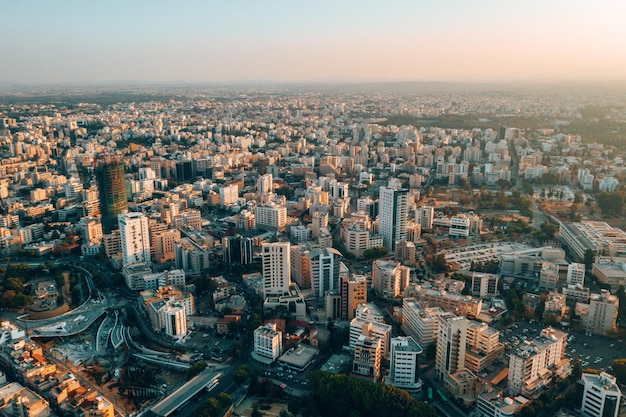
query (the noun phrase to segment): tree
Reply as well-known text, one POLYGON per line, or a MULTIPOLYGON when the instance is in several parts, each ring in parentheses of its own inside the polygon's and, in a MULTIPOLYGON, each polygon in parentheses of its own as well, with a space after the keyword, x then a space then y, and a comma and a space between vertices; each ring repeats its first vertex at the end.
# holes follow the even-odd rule
POLYGON ((388 248, 387 248, 383 246, 378 246, 380 247, 375 247, 368 249, 364 251, 363 256, 366 259, 372 259, 379 258, 385 256, 388 252, 388 248))
POLYGON ((593 251, 591 249, 587 249, 584 254, 584 258, 583 262, 585 266, 587 271, 590 271, 595 260, 595 256, 593 251))
POLYGON ((187 371, 186 375, 188 379, 190 379, 201 373, 208 365, 209 364, 205 361, 200 361, 191 366, 187 371))

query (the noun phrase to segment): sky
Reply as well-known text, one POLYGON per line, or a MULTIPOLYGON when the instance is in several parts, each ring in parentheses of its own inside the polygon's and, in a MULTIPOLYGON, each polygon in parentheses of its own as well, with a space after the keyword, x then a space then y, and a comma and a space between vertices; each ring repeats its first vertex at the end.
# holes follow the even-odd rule
POLYGON ((621 0, 447 0, 325 1, 220 0, 212 1, 108 0, 104 1, 46 0, 7 0, 0 3, 0 82, 27 84, 143 82, 328 82, 429 81, 477 82, 494 81, 622 81, 626 79, 626 3, 621 0))

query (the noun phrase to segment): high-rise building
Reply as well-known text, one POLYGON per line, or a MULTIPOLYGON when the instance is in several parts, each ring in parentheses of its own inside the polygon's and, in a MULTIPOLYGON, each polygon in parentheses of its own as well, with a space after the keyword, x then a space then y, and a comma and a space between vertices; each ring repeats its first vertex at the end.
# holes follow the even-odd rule
POLYGON ((148 219, 142 213, 126 212, 119 215, 118 219, 122 252, 122 261, 124 266, 141 263, 147 265, 151 265, 148 219))
POLYGON ((419 358, 423 351, 413 338, 409 337, 397 337, 391 339, 390 356, 390 380, 385 382, 398 388, 405 390, 411 394, 415 394, 422 390, 422 382, 419 377, 419 358))
POLYGON ((247 238, 240 235, 230 236, 222 238, 223 252, 223 261, 226 263, 236 263, 244 265, 252 263, 253 259, 252 246, 252 242, 250 238, 247 238))
POLYGON ((263 288, 263 296, 266 298, 271 295, 276 295, 281 296, 289 293, 289 286, 291 283, 290 275, 291 271, 290 260, 290 243, 286 242, 278 242, 276 243, 263 243, 262 248, 262 268, 264 285, 263 288))
POLYGON ((309 265, 311 284, 314 295, 319 298, 323 298, 326 292, 335 290, 339 291, 340 287, 339 282, 339 277, 341 253, 333 248, 326 248, 322 249, 314 249, 309 254, 309 265))
POLYGON ((103 233, 109 233, 118 226, 118 216, 124 211, 128 209, 125 170, 122 156, 114 155, 101 157, 96 163, 95 175, 99 193, 100 211, 102 217, 103 233))
POLYGON ((457 372, 465 370, 465 357, 467 330, 470 322, 465 317, 457 316, 452 313, 445 313, 438 316, 438 331, 435 370, 437 375, 441 380, 445 380, 448 376, 457 372))
POLYGON ((349 277, 347 276, 343 277, 341 285, 341 320, 352 320, 355 316, 357 307, 361 304, 367 303, 367 280, 365 276, 361 275, 354 275, 349 277))
POLYGON ((379 232, 383 237, 384 246, 391 252, 395 251, 396 241, 406 239, 408 216, 408 190, 396 188, 380 187, 379 196, 379 232))
POLYGON ((355 343, 354 355, 352 375, 358 377, 372 380, 376 383, 380 378, 381 361, 383 357, 381 344, 381 340, 376 337, 369 337, 362 334, 355 343))
POLYGON ((381 346, 383 358, 387 356, 389 352, 389 347, 392 330, 392 326, 384 323, 382 314, 375 305, 368 303, 364 303, 357 307, 355 318, 350 323, 349 346, 349 350, 353 352, 355 348, 358 338, 362 335, 381 339, 381 346))
POLYGON ((290 250, 291 272, 291 277, 292 281, 297 283, 300 288, 311 288, 310 269, 310 262, 309 255, 310 251, 303 245, 293 245, 290 250))
POLYGON ((586 417, 617 417, 619 411, 622 394, 615 377, 609 374, 603 372, 599 375, 588 373, 583 373, 578 386, 580 404, 581 416, 586 417))

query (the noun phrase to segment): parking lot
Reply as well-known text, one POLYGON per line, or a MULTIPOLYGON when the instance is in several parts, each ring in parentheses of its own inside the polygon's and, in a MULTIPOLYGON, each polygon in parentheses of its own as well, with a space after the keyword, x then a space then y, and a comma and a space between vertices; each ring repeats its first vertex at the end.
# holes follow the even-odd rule
MULTIPOLYGON (((569 334, 566 346, 566 357, 572 359, 576 358, 580 360, 583 368, 591 368, 611 372, 611 366, 613 361, 618 358, 626 357, 626 353, 623 342, 603 336, 593 335, 581 333, 569 332, 563 329, 559 329, 569 334)), ((531 340, 540 334, 545 325, 537 323, 518 322, 501 331, 500 341, 505 343, 506 348, 505 352, 508 356, 512 351, 526 340, 531 340)))
POLYGON ((281 381, 288 385, 298 388, 305 389, 307 385, 307 381, 306 372, 308 371, 301 372, 291 369, 285 365, 279 363, 275 363, 264 370, 264 376, 272 379, 281 381))

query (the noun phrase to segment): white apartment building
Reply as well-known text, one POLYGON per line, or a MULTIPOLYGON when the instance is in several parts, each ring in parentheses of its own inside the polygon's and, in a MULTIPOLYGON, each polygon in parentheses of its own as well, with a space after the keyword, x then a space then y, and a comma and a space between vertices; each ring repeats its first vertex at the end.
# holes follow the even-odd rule
POLYGON ((290 275, 291 271, 290 258, 290 244, 287 242, 279 242, 275 243, 263 243, 262 248, 262 269, 264 284, 263 296, 266 298, 270 295, 281 295, 288 294, 291 282, 290 275))
POLYGON ((402 310, 402 327, 405 333, 412 337, 419 345, 425 348, 436 342, 438 331, 438 316, 445 313, 440 307, 425 307, 413 298, 404 298, 402 310))
POLYGON ((472 295, 482 298, 488 298, 495 297, 498 293, 498 274, 493 274, 477 272, 472 272, 472 295))
POLYGON ((531 396, 547 385, 555 375, 562 378, 570 374, 569 360, 564 357, 567 338, 567 333, 556 330, 548 327, 542 330, 541 335, 521 345, 511 353, 509 360, 508 390, 510 394, 515 395, 521 394, 527 396, 531 396))
POLYGON ((122 264, 125 266, 140 263, 151 266, 150 246, 148 220, 146 216, 141 213, 131 212, 126 212, 118 215, 118 220, 122 253, 122 264))
POLYGON ((574 285, 579 284, 584 287, 585 271, 585 265, 580 263, 571 263, 568 265, 567 278, 567 285, 574 285))
POLYGON ((287 208, 273 203, 268 203, 268 204, 257 206, 254 211, 256 227, 260 229, 274 231, 284 231, 287 220, 287 208))
POLYGON ((609 374, 603 372, 599 375, 587 373, 583 373, 579 382, 583 390, 582 401, 580 407, 582 417, 616 417, 618 416, 622 394, 615 377, 609 374))
POLYGON ((420 392, 422 387, 422 382, 419 377, 419 357, 424 352, 414 339, 409 336, 407 337, 400 337, 392 338, 390 345, 390 372, 389 379, 384 382, 413 394, 420 392))
POLYGON ((232 205, 236 203, 239 197, 239 190, 237 185, 233 184, 219 187, 219 193, 220 205, 221 207, 232 205))
POLYGON ((272 323, 261 326, 254 331, 254 345, 253 358, 261 362, 269 364, 275 361, 282 354, 282 333, 278 331, 275 323, 272 323))
POLYGON ((463 215, 453 216, 450 221, 449 235, 454 237, 458 236, 459 237, 468 237, 470 233, 470 219, 463 215))

